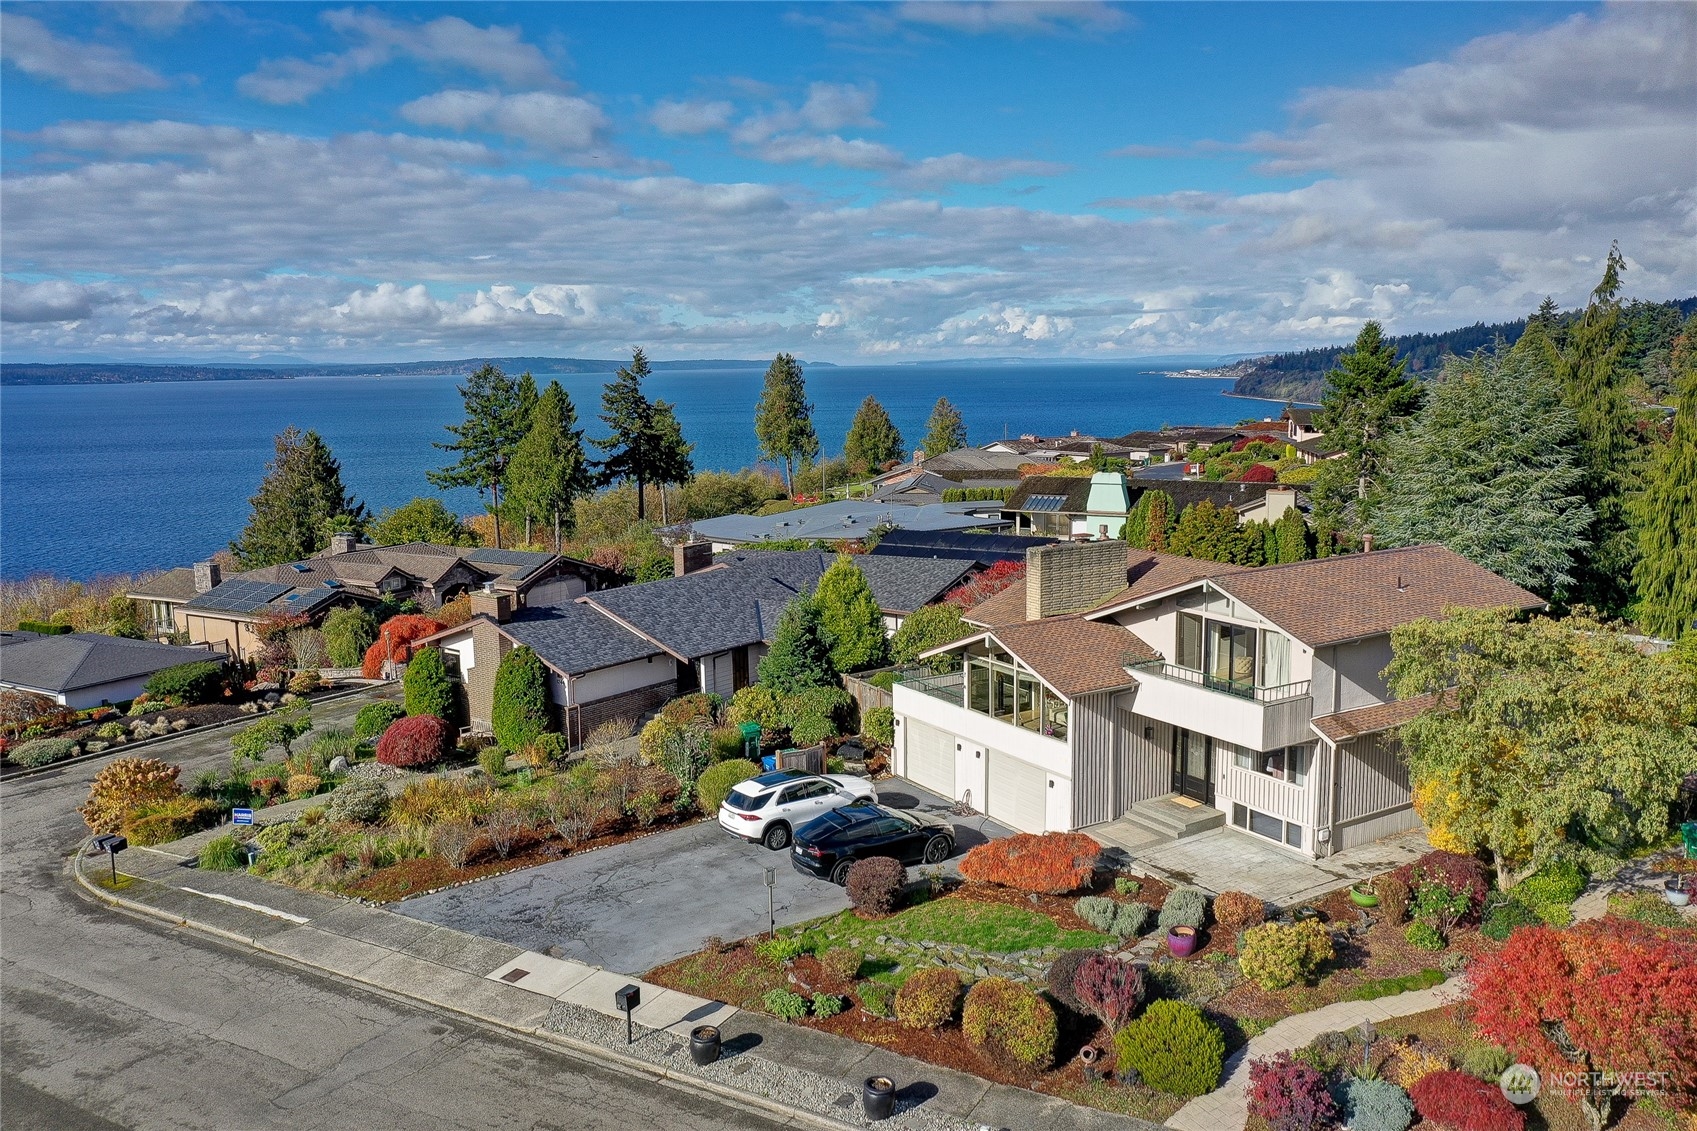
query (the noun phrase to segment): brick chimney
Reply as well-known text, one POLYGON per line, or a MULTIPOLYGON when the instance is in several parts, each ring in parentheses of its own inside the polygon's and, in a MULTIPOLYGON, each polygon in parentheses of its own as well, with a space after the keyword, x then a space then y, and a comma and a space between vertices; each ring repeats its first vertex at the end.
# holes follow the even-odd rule
POLYGON ((1114 540, 1069 542, 1027 549, 1026 619, 1031 620, 1089 609, 1124 588, 1127 582, 1128 547, 1123 541, 1114 540))
POLYGON ((209 560, 195 563, 194 568, 195 589, 197 593, 205 593, 217 587, 221 582, 221 568, 216 562, 209 560))
POLYGON ((924 462, 926 458, 926 452, 922 449, 916 449, 913 454, 912 465, 916 468, 921 466, 924 462))
POLYGON ((355 550, 357 546, 357 535, 351 532, 337 532, 332 534, 330 541, 330 554, 335 555, 349 553, 355 550))
POLYGON ((693 540, 686 542, 678 543, 673 546, 674 576, 681 577, 708 567, 712 564, 712 543, 707 540, 693 540))
POLYGON ((491 588, 472 591, 470 595, 471 610, 474 616, 486 616, 500 623, 506 623, 511 619, 513 599, 511 593, 495 591, 491 588))

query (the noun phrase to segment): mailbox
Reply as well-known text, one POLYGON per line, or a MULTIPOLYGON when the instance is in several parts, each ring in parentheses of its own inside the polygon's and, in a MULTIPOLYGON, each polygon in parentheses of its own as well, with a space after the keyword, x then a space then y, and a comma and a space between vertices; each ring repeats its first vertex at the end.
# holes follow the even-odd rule
POLYGON ((627 1019, 627 1045, 632 1043, 634 1039, 632 1015, 632 1011, 640 1004, 640 987, 636 984, 627 984, 615 991, 615 998, 616 1008, 624 1012, 627 1019))

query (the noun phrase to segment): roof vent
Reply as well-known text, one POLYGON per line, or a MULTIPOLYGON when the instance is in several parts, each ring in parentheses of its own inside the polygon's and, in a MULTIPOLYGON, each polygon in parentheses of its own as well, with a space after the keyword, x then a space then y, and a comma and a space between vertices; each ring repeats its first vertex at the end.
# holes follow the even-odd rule
POLYGON ((1405 592, 1408 588, 1408 586, 1399 575, 1396 580, 1396 588, 1398 592, 1405 592))

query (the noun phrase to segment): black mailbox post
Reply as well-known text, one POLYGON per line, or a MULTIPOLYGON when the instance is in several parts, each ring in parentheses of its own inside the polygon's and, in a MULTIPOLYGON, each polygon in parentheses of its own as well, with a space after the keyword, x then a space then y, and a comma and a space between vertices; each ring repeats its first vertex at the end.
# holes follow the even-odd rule
POLYGON ((107 852, 110 861, 112 882, 115 886, 117 882, 116 863, 116 856, 118 852, 127 849, 127 838, 117 834, 105 834, 94 838, 91 847, 91 852, 107 852))
POLYGON ((627 1020, 627 1045, 634 1042, 632 1012, 640 1003, 640 987, 636 984, 627 984, 615 991, 615 999, 616 1007, 625 1013, 627 1020))

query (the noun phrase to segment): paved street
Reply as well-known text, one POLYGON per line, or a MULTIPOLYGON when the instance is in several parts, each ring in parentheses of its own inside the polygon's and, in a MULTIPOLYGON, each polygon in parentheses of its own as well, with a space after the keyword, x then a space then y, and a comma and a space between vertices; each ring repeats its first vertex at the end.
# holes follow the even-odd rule
MULTIPOLYGON (((776 1127, 774 1123, 253 954, 188 932, 143 922, 82 900, 62 871, 63 857, 85 831, 74 810, 102 761, 0 786, 0 1099, 8 1129, 195 1128, 236 1131, 251 1128, 524 1128, 587 1131, 638 1126, 719 1129, 776 1127)), ((148 752, 202 770, 225 758, 229 733, 179 740, 148 752)), ((360 702, 345 701, 320 710, 345 726, 360 702)))

